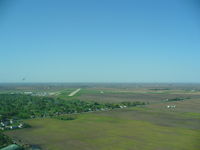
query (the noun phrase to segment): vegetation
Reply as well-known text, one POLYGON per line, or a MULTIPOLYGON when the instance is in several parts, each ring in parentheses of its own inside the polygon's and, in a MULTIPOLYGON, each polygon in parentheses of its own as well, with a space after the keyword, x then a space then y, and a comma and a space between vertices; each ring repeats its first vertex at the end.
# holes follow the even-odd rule
POLYGON ((23 119, 39 117, 49 117, 56 116, 62 114, 78 113, 92 111, 104 110, 108 109, 121 108, 123 104, 123 106, 129 106, 144 105, 144 103, 140 102, 125 102, 117 104, 112 103, 108 103, 102 104, 95 102, 89 102, 77 100, 73 100, 65 101, 65 100, 46 97, 41 97, 25 95, 15 94, 0 94, 0 120, 2 120, 10 118, 18 118, 23 119))
MULTIPOLYGON (((200 104, 200 91, 199 93, 200 86, 193 87, 182 86, 178 87, 164 86, 152 86, 148 85, 139 87, 140 86, 127 85, 123 87, 113 85, 109 87, 104 85, 97 87, 92 86, 85 88, 80 86, 64 87, 50 87, 46 85, 42 88, 48 92, 59 93, 48 97, 44 96, 34 96, 22 94, 23 92, 16 93, 14 88, 12 92, 5 94, 0 94, 0 121, 5 120, 4 123, 13 119, 13 125, 18 125, 23 122, 23 128, 31 126, 31 128, 16 130, 4 130, 3 140, 8 139, 7 135, 20 145, 29 147, 34 146, 38 146, 42 149, 57 150, 65 149, 78 150, 78 149, 113 150, 130 149, 135 150, 140 149, 144 150, 167 149, 174 150, 181 149, 185 149, 195 150, 199 148, 200 133, 200 120, 199 116, 200 112, 199 108, 200 104), (80 87, 83 89, 73 97, 68 96, 70 92, 80 87), (177 106, 173 109, 167 109, 166 105, 177 106), (144 104, 145 101, 145 107, 131 107, 144 104), (149 92, 149 89, 156 89, 152 92, 149 92), (119 108, 130 107, 125 110, 119 108), (94 112, 92 113, 81 113, 83 112, 94 112), (195 88, 195 92, 190 90, 195 88)), ((25 92, 30 91, 35 86, 23 87, 25 92)), ((35 87, 33 91, 41 92, 35 87)))
POLYGON ((4 147, 12 143, 12 141, 9 137, 5 135, 0 131, 0 148, 4 147))
MULTIPOLYGON (((146 103, 138 102, 125 102, 116 104, 112 103, 106 103, 102 104, 95 102, 89 102, 77 100, 70 100, 68 101, 57 98, 43 97, 27 95, 19 94, 0 94, 0 129, 3 130, 11 130, 21 128, 28 128, 31 126, 18 120, 23 119, 34 118, 49 117, 53 117, 60 120, 75 120, 77 116, 73 115, 62 115, 65 114, 72 114, 84 112, 104 110, 108 110, 116 108, 122 108, 132 106, 140 105, 144 105, 146 103)), ((0 146, 5 146, 12 143, 12 141, 4 135, 1 132, 0 139, 0 146)))
POLYGON ((177 97, 178 98, 168 99, 169 103, 171 101, 182 101, 186 99, 191 99, 189 97, 185 98, 181 98, 177 97))
POLYGON ((74 120, 78 117, 75 115, 61 115, 54 118, 57 118, 55 119, 64 120, 74 120))
POLYGON ((72 121, 66 121, 50 118, 40 119, 42 118, 26 120, 27 123, 32 125, 32 128, 25 130, 24 129, 20 130, 7 131, 6 134, 31 144, 38 144, 42 149, 55 150, 95 150, 195 150, 199 149, 200 145, 199 141, 200 139, 199 128, 200 130, 198 119, 190 117, 190 121, 188 124, 188 117, 174 113, 163 112, 146 109, 147 108, 133 107, 135 108, 121 109, 117 109, 108 112, 104 111, 98 112, 77 114, 77 118, 72 121))
POLYGON ((170 90, 170 88, 153 88, 148 90, 153 90, 157 91, 162 90, 170 90))

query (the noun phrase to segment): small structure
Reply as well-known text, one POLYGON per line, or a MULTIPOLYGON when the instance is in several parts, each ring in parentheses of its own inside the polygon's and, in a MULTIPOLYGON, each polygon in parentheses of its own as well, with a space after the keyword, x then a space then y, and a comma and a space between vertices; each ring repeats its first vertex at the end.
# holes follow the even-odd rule
POLYGON ((128 106, 122 105, 118 106, 121 108, 126 108, 128 106))
POLYGON ((10 120, 10 124, 13 124, 13 120, 11 118, 10 120))
POLYGON ((167 108, 176 108, 176 105, 167 105, 167 108))
POLYGON ((0 130, 4 130, 4 127, 0 127, 0 130))
POLYGON ((23 126, 23 124, 21 122, 18 126, 18 128, 22 128, 23 126))
POLYGON ((13 145, 10 145, 1 149, 2 150, 21 150, 21 147, 15 144, 11 144, 13 145))
POLYGON ((1 126, 5 126, 5 125, 2 121, 0 124, 1 126))
POLYGON ((29 95, 33 94, 33 92, 27 91, 25 92, 24 93, 24 94, 29 95))

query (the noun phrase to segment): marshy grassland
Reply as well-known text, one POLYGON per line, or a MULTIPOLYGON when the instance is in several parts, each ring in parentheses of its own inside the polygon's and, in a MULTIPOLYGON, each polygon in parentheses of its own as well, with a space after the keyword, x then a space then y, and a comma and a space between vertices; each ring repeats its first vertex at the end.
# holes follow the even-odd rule
POLYGON ((27 123, 31 125, 31 128, 8 131, 5 132, 8 136, 20 143, 36 145, 45 150, 97 150, 198 150, 200 147, 200 95, 199 90, 194 91, 187 87, 177 88, 171 88, 161 87, 157 88, 149 87, 136 88, 102 87, 93 87, 85 88, 81 87, 82 89, 75 95, 69 98, 68 94, 78 88, 67 88, 61 90, 60 94, 53 96, 54 97, 65 99, 65 100, 78 99, 85 101, 92 101, 117 103, 123 101, 137 101, 146 102, 148 105, 127 108, 85 113, 77 114, 74 120, 61 120, 54 118, 40 118, 24 120, 27 123), (167 108, 168 105, 177 106, 174 108, 167 108), (178 99, 178 101, 172 101, 178 99))
POLYGON ((136 108, 112 111, 110 112, 102 112, 79 114, 76 120, 65 121, 61 120, 47 118, 45 119, 37 119, 27 120, 26 122, 30 124, 33 128, 11 131, 7 132, 6 134, 19 141, 19 140, 25 143, 30 143, 34 145, 40 145, 41 149, 56 150, 62 150, 66 149, 75 150, 125 150, 136 150, 140 149, 145 150, 197 150, 200 146, 199 139, 200 141, 200 116, 198 117, 188 114, 169 112, 161 112, 146 108, 141 108, 136 108))

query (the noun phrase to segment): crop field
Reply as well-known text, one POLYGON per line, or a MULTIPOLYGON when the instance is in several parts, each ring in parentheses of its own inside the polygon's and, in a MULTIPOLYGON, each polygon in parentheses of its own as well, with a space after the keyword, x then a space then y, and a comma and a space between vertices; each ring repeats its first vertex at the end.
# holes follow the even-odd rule
POLYGON ((111 87, 103 85, 105 86, 91 86, 87 87, 81 86, 81 90, 73 96, 68 95, 80 87, 54 88, 60 94, 53 96, 66 100, 77 99, 87 101, 91 101, 116 103, 124 101, 139 101, 146 102, 148 105, 105 111, 91 112, 76 114, 76 120, 61 120, 53 118, 41 118, 25 120, 25 122, 31 125, 31 128, 8 131, 4 132, 18 143, 28 144, 39 147, 43 150, 96 150, 196 150, 200 149, 200 90, 199 86, 194 88, 189 86, 175 86, 171 87, 159 86, 125 87, 111 87), (171 108, 166 106, 176 106, 171 108))

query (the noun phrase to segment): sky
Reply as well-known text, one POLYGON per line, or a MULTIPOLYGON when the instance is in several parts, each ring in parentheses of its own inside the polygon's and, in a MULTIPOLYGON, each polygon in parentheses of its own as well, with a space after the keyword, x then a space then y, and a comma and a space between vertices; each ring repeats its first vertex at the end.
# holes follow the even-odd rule
POLYGON ((196 82, 200 83, 200 2, 196 0, 95 0, 0 0, 0 82, 196 82))

